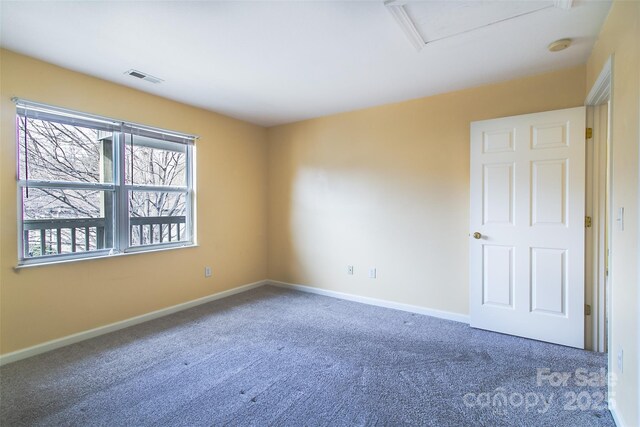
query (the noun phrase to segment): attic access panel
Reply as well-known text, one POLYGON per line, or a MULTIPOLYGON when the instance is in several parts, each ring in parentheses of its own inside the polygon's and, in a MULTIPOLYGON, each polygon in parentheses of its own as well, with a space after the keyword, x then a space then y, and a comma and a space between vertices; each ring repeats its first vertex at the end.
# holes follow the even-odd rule
POLYGON ((427 44, 431 42, 473 30, 510 19, 530 14, 546 8, 554 7, 555 1, 487 1, 483 0, 471 1, 452 1, 408 1, 403 4, 405 11, 413 23, 416 30, 427 44))

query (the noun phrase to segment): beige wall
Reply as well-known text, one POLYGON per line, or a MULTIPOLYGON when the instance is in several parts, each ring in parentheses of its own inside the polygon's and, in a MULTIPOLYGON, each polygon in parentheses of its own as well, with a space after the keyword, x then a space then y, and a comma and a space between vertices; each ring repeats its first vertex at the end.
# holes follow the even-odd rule
POLYGON ((547 74, 395 104, 325 117, 269 129, 269 279, 278 280, 464 314, 468 313, 469 135, 469 125, 471 121, 584 105, 585 67, 578 67, 547 74), (367 278, 368 267, 377 267, 378 279, 367 278), (355 275, 346 274, 347 265, 355 265, 355 275))
POLYGON ((639 162, 640 124, 640 1, 619 1, 614 3, 587 64, 587 92, 591 89, 608 57, 614 54, 613 67, 612 120, 612 179, 613 185, 612 200, 614 218, 619 207, 625 207, 624 232, 614 225, 612 233, 611 286, 610 348, 613 372, 617 375, 618 379, 612 400, 616 403, 617 413, 624 426, 640 426, 638 409, 640 405, 638 360, 638 332, 640 328, 640 319, 638 315, 638 261, 639 179, 638 172, 639 162), (620 372, 617 366, 617 354, 620 349, 624 349, 624 373, 620 372))
POLYGON ((264 279, 267 272, 266 257, 266 134, 263 128, 127 88, 3 50, 0 54, 0 231, 0 353, 6 353, 242 285, 264 279), (39 266, 14 271, 17 255, 15 160, 15 107, 9 99, 14 96, 86 112, 199 135, 197 143, 197 210, 199 247, 76 262, 51 266, 39 266), (208 280, 202 277, 205 264, 214 267, 214 276, 208 280))

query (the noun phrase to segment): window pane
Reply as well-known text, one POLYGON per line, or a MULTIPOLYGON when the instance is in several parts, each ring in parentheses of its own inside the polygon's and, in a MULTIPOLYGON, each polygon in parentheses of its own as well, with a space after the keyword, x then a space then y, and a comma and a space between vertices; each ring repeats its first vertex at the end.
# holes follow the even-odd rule
POLYGON ((99 249, 111 248, 113 244, 113 192, 92 190, 57 189, 23 188, 23 241, 25 258, 49 255, 91 251, 99 249))
POLYGON ((63 124, 18 116, 17 118, 19 131, 18 140, 20 167, 19 175, 21 179, 81 182, 96 183, 113 183, 113 133, 82 127, 63 124))
POLYGON ((186 227, 186 207, 187 193, 159 192, 129 191, 130 239, 131 246, 146 245, 179 241, 186 241, 190 240, 186 227))
POLYGON ((125 161, 126 179, 127 184, 162 186, 187 186, 186 166, 187 154, 185 145, 139 136, 126 135, 125 161), (131 142, 133 137, 133 145, 131 142))

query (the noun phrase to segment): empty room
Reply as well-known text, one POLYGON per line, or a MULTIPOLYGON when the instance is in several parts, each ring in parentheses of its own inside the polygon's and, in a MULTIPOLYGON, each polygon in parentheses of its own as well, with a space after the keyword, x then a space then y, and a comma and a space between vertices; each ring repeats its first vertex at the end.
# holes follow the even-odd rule
POLYGON ((268 426, 640 426, 640 291, 640 0, 115 1, 0 1, 0 426, 268 426))

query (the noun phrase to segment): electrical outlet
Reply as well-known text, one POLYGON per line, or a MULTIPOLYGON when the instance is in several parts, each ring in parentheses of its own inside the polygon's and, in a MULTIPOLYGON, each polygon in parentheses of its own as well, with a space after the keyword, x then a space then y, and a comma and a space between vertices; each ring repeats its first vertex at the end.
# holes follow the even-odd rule
POLYGON ((623 373, 623 355, 624 357, 623 349, 620 349, 617 356, 617 360, 618 370, 621 372, 619 373, 623 373))
POLYGON ((354 273, 354 267, 353 265, 349 265, 348 267, 347 265, 347 274, 349 275, 353 275, 354 273))
POLYGON ((376 268, 370 268, 368 277, 371 278, 375 279, 376 277, 376 268))
POLYGON ((208 266, 206 268, 205 266, 204 273, 205 277, 211 277, 212 275, 212 268, 208 266))

